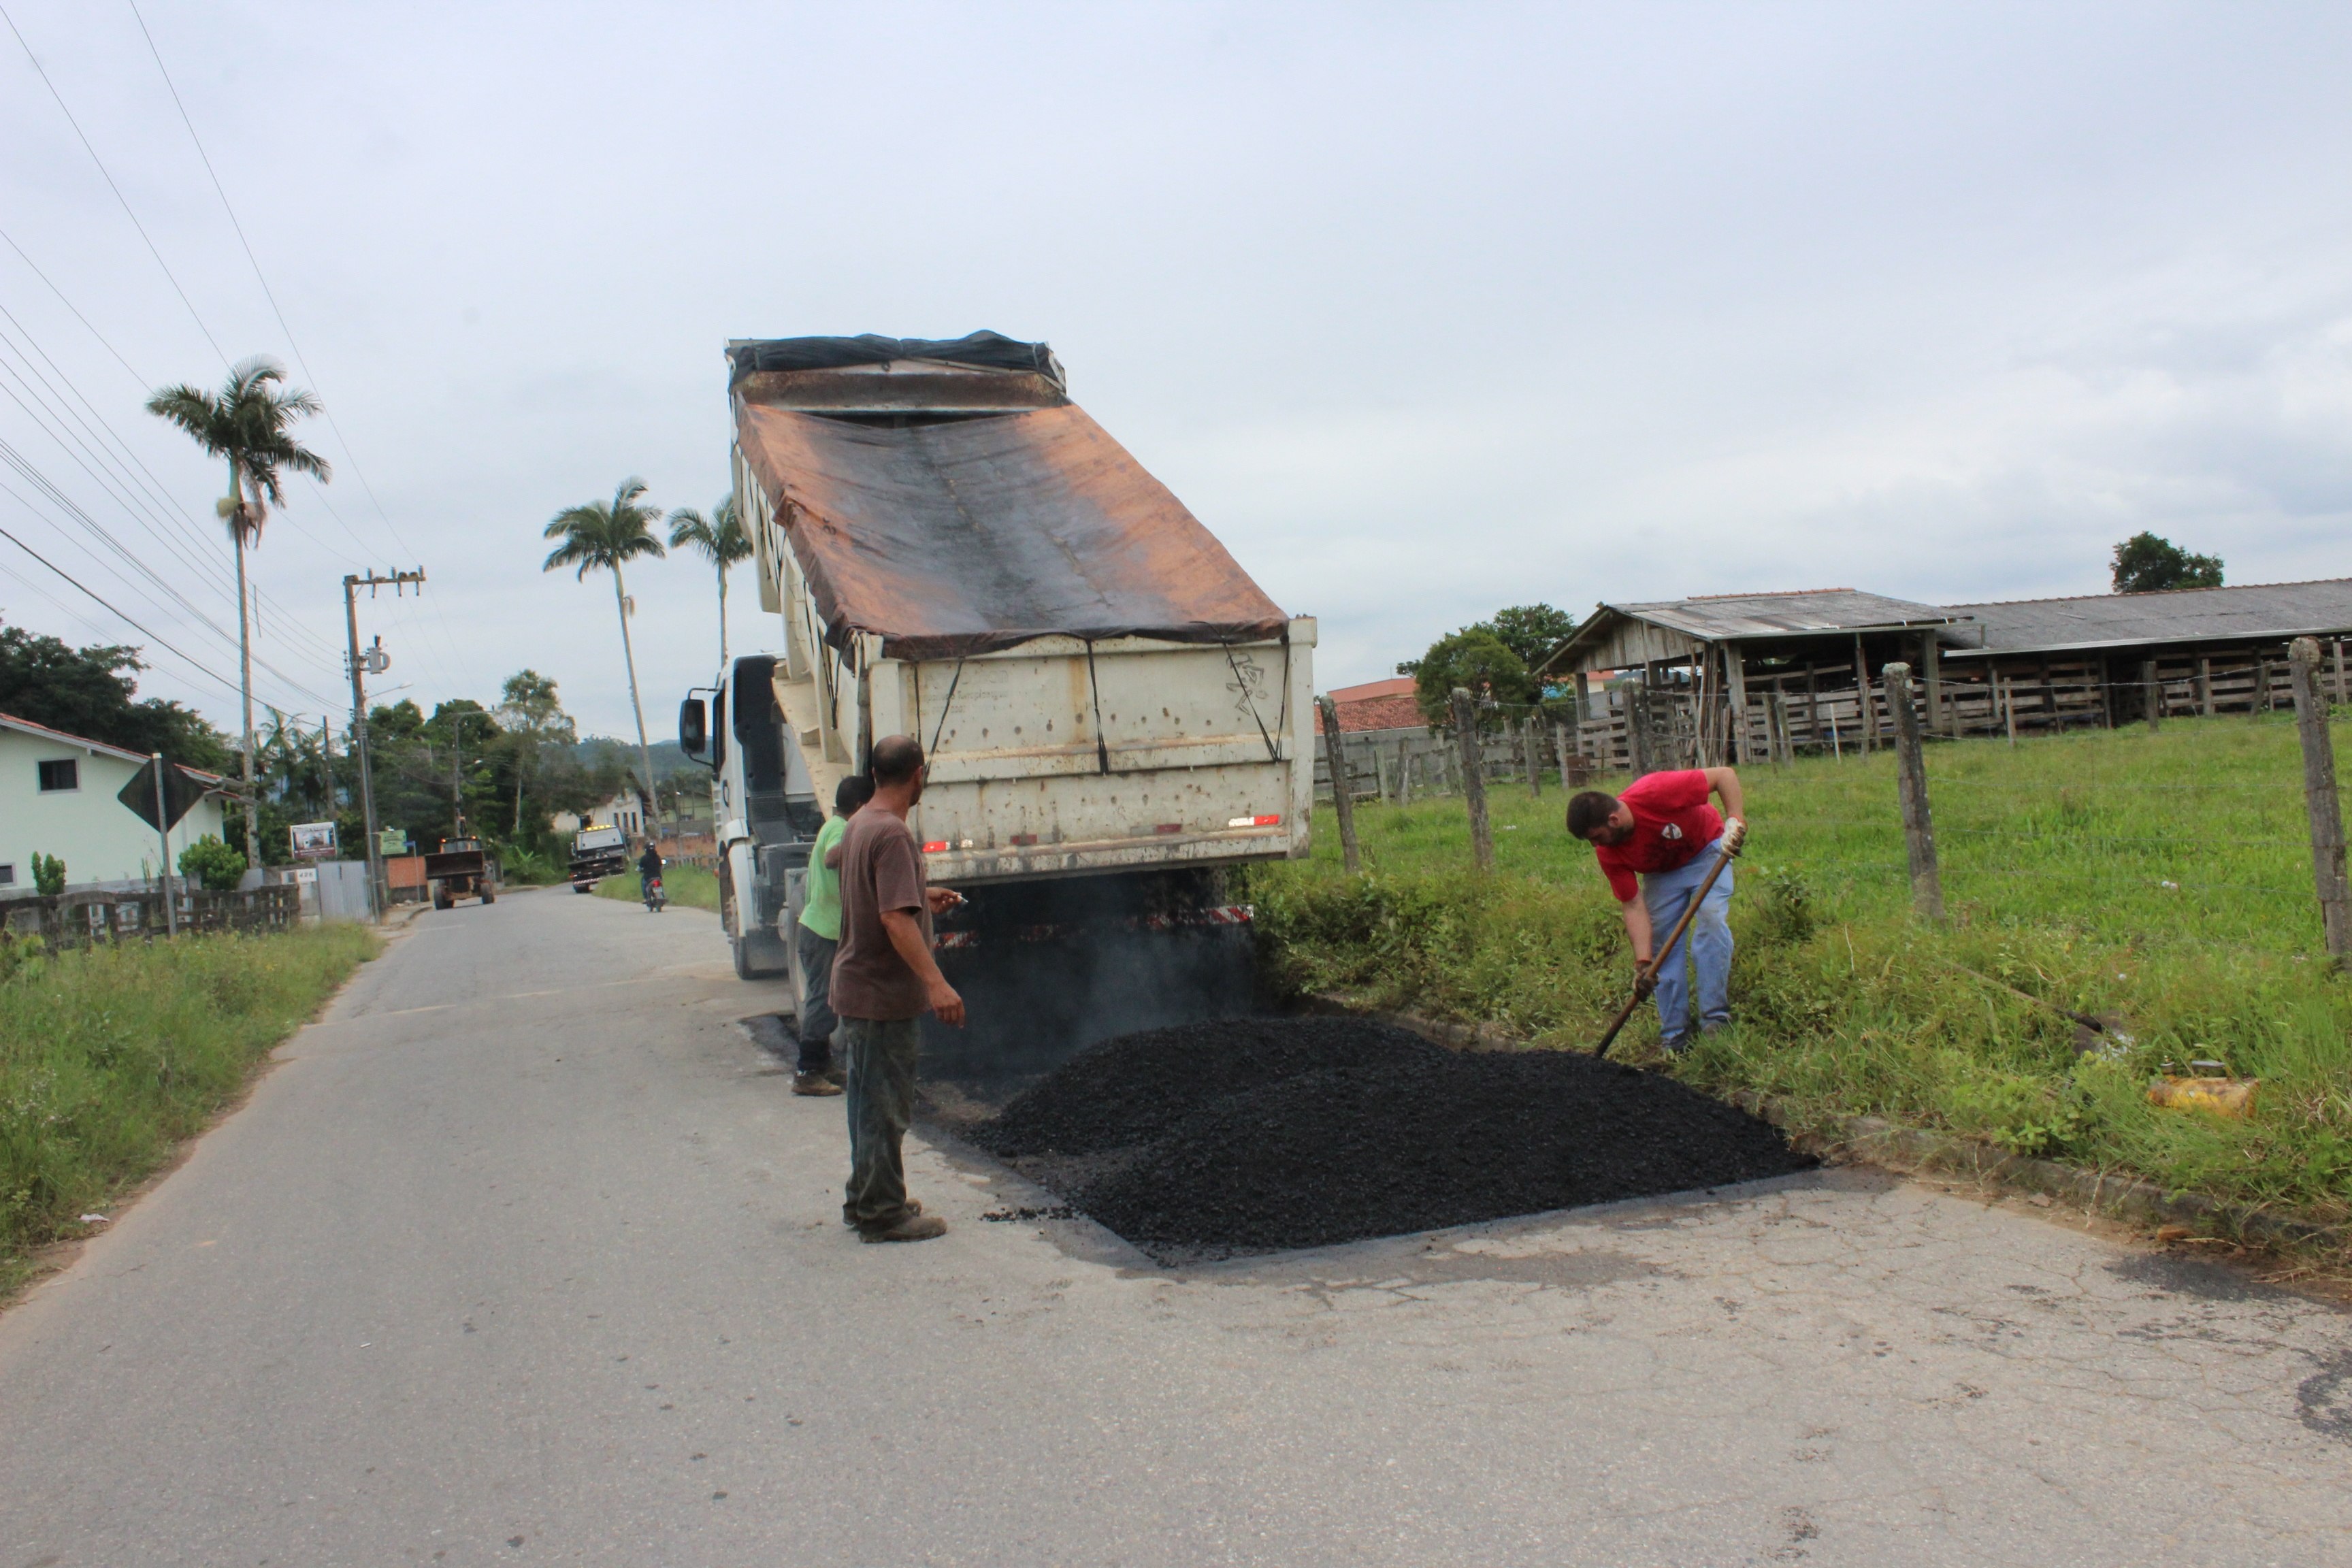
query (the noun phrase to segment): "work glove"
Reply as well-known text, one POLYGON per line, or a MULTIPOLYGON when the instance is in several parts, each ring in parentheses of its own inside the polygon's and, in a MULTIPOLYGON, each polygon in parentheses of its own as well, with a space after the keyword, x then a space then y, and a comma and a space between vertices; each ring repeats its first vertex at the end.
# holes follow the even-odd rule
POLYGON ((1637 972, 1634 985, 1634 997, 1637 1002, 1646 1000, 1654 994, 1656 984, 1656 975, 1647 964, 1637 965, 1637 972))
POLYGON ((1722 840, 1725 854, 1736 856, 1743 846, 1748 829, 1747 824, 1740 817, 1733 816, 1725 820, 1722 840))

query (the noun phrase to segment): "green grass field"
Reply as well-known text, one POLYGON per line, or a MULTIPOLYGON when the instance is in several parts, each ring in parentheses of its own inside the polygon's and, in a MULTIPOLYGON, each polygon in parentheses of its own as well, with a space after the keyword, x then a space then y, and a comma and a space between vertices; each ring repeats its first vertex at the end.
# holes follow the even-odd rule
POLYGON ((20 1279, 26 1249, 81 1230, 80 1215, 104 1212, 120 1193, 152 1172, 244 1087, 266 1053, 311 1016, 356 966, 380 951, 375 935, 357 925, 332 924, 265 935, 206 935, 163 942, 123 942, 52 955, 0 940, 0 1288, 20 1279))
MULTIPOLYGON (((1734 1029, 1711 1037, 1672 1071, 1717 1091, 1748 1088, 1780 1095, 1804 1120, 1867 1112, 2330 1222, 2352 1217, 2352 985, 2324 965, 2294 728, 2287 716, 2168 721, 2166 728, 1931 746, 1927 760, 1948 919, 1940 930, 1913 920, 1891 755, 1743 768, 1753 835, 1737 870, 1734 1029), (2151 1108, 2143 1091, 2164 1060, 2214 1057, 2263 1081, 2255 1117, 2242 1121, 2151 1108), (1971 969, 2080 1011, 2119 1017, 2138 1043, 2116 1060, 2075 1055, 2074 1026, 1968 973, 1971 969)), ((1522 782, 1490 787, 1497 871, 1475 875, 1460 798, 1358 808, 1367 875, 1343 875, 1333 813, 1318 808, 1313 859, 1254 873, 1260 933, 1277 979, 1300 989, 1341 989, 1374 1004, 1503 1025, 1549 1046, 1585 1048, 1627 994, 1632 965, 1621 922, 1589 848, 1566 836, 1556 786, 1533 802, 1522 782)), ((1654 1013, 1645 1007, 1616 1049, 1630 1059, 1658 1062, 1654 1013)))
MULTIPOLYGON (((664 891, 669 903, 717 911, 719 906, 719 889, 716 874, 690 865, 671 865, 663 871, 664 891)), ((594 889, 597 897, 633 902, 642 902, 639 877, 634 870, 604 879, 594 889)))

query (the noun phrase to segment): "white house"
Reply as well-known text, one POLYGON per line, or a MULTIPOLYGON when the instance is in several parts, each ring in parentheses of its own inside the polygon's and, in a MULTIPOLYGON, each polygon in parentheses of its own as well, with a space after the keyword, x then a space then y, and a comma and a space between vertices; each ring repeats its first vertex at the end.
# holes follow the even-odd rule
MULTIPOLYGON (((148 759, 138 753, 0 714, 0 897, 33 890, 32 857, 36 851, 63 860, 69 887, 153 880, 163 850, 160 834, 117 799, 119 792, 147 766, 148 759)), ((170 832, 170 856, 174 871, 181 851, 206 835, 223 836, 222 798, 207 795, 170 832)), ((217 775, 198 774, 210 783, 217 775)))

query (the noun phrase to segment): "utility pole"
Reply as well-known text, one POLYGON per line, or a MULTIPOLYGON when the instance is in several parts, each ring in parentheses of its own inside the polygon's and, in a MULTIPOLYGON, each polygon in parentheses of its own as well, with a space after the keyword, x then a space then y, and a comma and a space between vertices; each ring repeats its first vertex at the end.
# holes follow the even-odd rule
POLYGON ((357 587, 369 586, 372 596, 381 586, 392 585, 398 595, 411 583, 421 587, 426 577, 421 566, 411 573, 394 569, 390 576, 380 576, 371 570, 365 578, 348 574, 342 579, 346 606, 348 654, 353 706, 353 750, 358 768, 366 838, 366 852, 372 902, 378 920, 388 910, 389 899, 382 855, 379 827, 373 798, 363 673, 382 673, 390 662, 382 650, 380 637, 366 656, 362 656, 357 635, 355 600, 357 587))

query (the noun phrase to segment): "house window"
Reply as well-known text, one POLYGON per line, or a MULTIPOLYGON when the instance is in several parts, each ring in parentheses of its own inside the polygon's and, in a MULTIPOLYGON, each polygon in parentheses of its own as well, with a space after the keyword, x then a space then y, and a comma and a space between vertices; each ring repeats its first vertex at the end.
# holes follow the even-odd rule
POLYGON ((38 776, 38 790, 43 793, 79 790, 78 759, 42 760, 37 763, 38 776))
POLYGON ((0 863, 0 886, 15 885, 16 878, 16 868, 14 863, 0 863))

